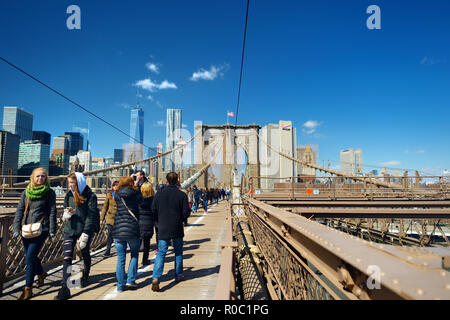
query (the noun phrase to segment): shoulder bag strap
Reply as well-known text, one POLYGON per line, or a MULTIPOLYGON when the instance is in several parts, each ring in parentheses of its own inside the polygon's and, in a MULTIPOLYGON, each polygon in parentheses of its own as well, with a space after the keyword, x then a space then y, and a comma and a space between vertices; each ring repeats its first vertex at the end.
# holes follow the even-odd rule
POLYGON ((29 200, 25 195, 26 200, 26 204, 24 214, 25 214, 23 223, 22 224, 22 225, 26 223, 26 221, 28 213, 29 200))
POLYGON ((129 209, 125 202, 123 198, 120 198, 122 202, 125 206, 132 217, 137 221, 138 221, 138 220, 131 210, 129 209))

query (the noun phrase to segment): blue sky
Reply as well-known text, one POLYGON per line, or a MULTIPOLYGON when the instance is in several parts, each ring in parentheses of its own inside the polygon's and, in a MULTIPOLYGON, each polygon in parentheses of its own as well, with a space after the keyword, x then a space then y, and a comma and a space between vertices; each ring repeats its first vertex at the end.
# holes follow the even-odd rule
MULTIPOLYGON (((339 160, 339 151, 346 148, 362 148, 364 164, 401 168, 418 169, 425 173, 438 174, 450 167, 450 89, 450 2, 443 0, 419 1, 322 1, 258 1, 250 3, 244 71, 238 124, 258 123, 262 125, 290 119, 297 128, 297 144, 315 144, 319 146, 319 165, 324 160, 339 160), (374 3, 381 8, 381 30, 368 30, 366 8, 374 3)), ((183 123, 192 131, 194 120, 201 120, 208 125, 225 123, 227 110, 235 111, 236 107, 246 1, 93 1, 25 1, 3 0, 0 4, 0 55, 9 60, 125 131, 129 132, 130 107, 136 103, 136 90, 139 84, 140 101, 145 113, 144 143, 153 146, 164 140, 166 108, 183 108, 183 123), (81 30, 67 30, 67 6, 77 4, 81 10, 81 30)), ((92 151, 94 156, 113 156, 113 148, 118 148, 129 139, 4 64, 0 62, 0 105, 20 106, 34 115, 34 130, 45 130, 55 136, 71 129, 74 121, 90 122, 92 151)))

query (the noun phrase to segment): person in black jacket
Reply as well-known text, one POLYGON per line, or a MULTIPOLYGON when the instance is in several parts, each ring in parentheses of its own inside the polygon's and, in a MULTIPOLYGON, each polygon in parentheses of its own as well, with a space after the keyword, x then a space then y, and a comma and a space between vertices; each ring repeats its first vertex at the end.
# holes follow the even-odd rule
POLYGON ((139 205, 143 200, 141 193, 135 186, 133 178, 127 176, 120 178, 118 190, 115 194, 116 207, 116 212, 114 224, 112 231, 112 237, 113 237, 117 253, 116 277, 118 282, 117 287, 118 293, 128 289, 137 289, 136 281, 140 241, 140 230, 138 217, 141 215, 139 205), (130 248, 131 254, 131 258, 128 270, 128 276, 125 272, 125 267, 127 244, 130 248))
POLYGON ((148 181, 142 184, 140 191, 143 196, 143 200, 139 205, 139 223, 141 240, 143 243, 143 250, 142 265, 150 265, 148 260, 150 247, 150 241, 153 235, 154 224, 154 220, 153 215, 151 209, 153 199, 155 194, 154 190, 152 186, 148 181))
POLYGON ((159 291, 159 281, 163 272, 164 263, 170 240, 174 241, 173 242, 175 257, 175 280, 177 283, 183 279, 183 240, 184 234, 183 225, 183 221, 189 217, 190 213, 187 195, 183 192, 179 190, 177 186, 178 176, 175 172, 170 172, 166 177, 168 185, 156 194, 153 200, 152 211, 154 215, 154 219, 158 226, 157 236, 158 240, 158 251, 155 262, 152 279, 152 291, 159 291))
POLYGON ((18 237, 23 225, 34 223, 41 222, 42 230, 41 235, 33 238, 22 238, 26 259, 26 277, 25 286, 19 300, 29 300, 32 296, 32 287, 35 275, 38 275, 38 282, 37 287, 42 286, 47 275, 42 266, 38 254, 43 244, 48 236, 54 237, 56 230, 56 195, 49 185, 47 175, 47 171, 43 168, 35 168, 30 177, 30 182, 22 194, 17 208, 13 224, 13 237, 18 237))
POLYGON ((64 213, 62 218, 65 223, 64 230, 63 255, 63 273, 62 286, 54 300, 65 300, 71 298, 70 287, 70 277, 72 270, 72 262, 75 245, 81 252, 84 265, 81 281, 81 287, 87 287, 91 265, 90 246, 94 233, 99 231, 100 225, 100 216, 98 208, 96 195, 86 183, 86 178, 82 173, 76 172, 68 175, 68 183, 70 190, 66 193, 64 201, 64 213))

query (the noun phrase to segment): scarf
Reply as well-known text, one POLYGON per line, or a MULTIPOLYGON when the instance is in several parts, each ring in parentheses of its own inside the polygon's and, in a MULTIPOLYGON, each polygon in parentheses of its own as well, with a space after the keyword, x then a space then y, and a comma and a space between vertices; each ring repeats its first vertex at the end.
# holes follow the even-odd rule
POLYGON ((29 185, 26 189, 26 197, 31 200, 39 199, 43 197, 49 190, 50 188, 49 184, 44 184, 46 185, 43 185, 32 187, 29 185))

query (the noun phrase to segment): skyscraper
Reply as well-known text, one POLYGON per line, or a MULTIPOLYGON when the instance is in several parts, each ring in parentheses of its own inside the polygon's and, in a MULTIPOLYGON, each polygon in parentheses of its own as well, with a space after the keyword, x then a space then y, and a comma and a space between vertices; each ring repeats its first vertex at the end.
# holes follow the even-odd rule
MULTIPOLYGON (((284 121, 280 120, 278 124, 268 124, 262 128, 262 136, 264 140, 278 151, 296 158, 297 157, 296 140, 296 128, 292 126, 292 121, 284 121)), ((276 178, 286 178, 296 176, 297 167, 293 163, 293 161, 281 156, 276 152, 267 147, 263 142, 261 145, 261 166, 260 171, 262 176, 266 176, 276 178)), ((274 183, 285 182, 285 180, 261 179, 261 189, 272 189, 274 183)))
MULTIPOLYGON (((20 136, 2 130, 0 133, 0 175, 5 176, 9 174, 9 169, 11 169, 12 175, 17 175, 18 163, 20 136)), ((2 178, 1 184, 7 182, 2 178)), ((13 179, 13 183, 16 181, 13 179)))
MULTIPOLYGON (((175 148, 176 144, 179 139, 181 135, 182 123, 182 109, 167 109, 166 130, 166 152, 171 150, 175 148)), ((164 171, 175 171, 175 163, 178 162, 174 153, 172 153, 167 157, 165 158, 164 171)))
POLYGON ((130 138, 130 144, 143 144, 144 142, 144 113, 143 109, 139 107, 136 107, 131 110, 130 131, 130 136, 134 138, 136 140, 134 140, 130 138))
POLYGON ((20 141, 23 142, 26 140, 32 140, 32 131, 33 115, 20 108, 16 107, 11 107, 5 106, 3 116, 3 130, 20 136, 20 141))
POLYGON ((43 131, 32 131, 32 140, 37 140, 41 142, 39 143, 50 145, 51 143, 51 137, 50 133, 43 131))
MULTIPOLYGON (((304 146, 297 147, 297 153, 298 159, 306 163, 312 164, 316 164, 317 158, 317 151, 314 151, 312 147, 309 145, 305 145, 307 146, 302 147, 304 146)), ((302 164, 297 164, 297 173, 301 175, 308 176, 315 176, 316 174, 315 169, 310 167, 301 165, 302 164)))
POLYGON ((362 158, 362 149, 354 149, 350 148, 350 149, 340 151, 340 171, 341 171, 350 175, 363 175, 362 158))
MULTIPOLYGON (((50 146, 48 145, 39 143, 39 141, 33 141, 29 140, 19 144, 18 170, 18 175, 23 175, 28 176, 36 168, 41 167, 49 171, 49 166, 50 146)), ((25 179, 18 179, 22 181, 25 179)))
POLYGON ((122 149, 114 149, 114 163, 122 163, 124 160, 124 150, 122 149))
POLYGON ((66 135, 68 140, 69 146, 69 150, 70 156, 77 155, 78 151, 83 150, 84 150, 83 145, 84 139, 81 133, 79 132, 65 132, 65 137, 66 135))
POLYGON ((50 168, 51 175, 63 175, 69 173, 69 166, 70 154, 68 136, 66 135, 61 135, 58 137, 53 137, 53 148, 51 158, 52 162, 53 161, 55 166, 50 168))

